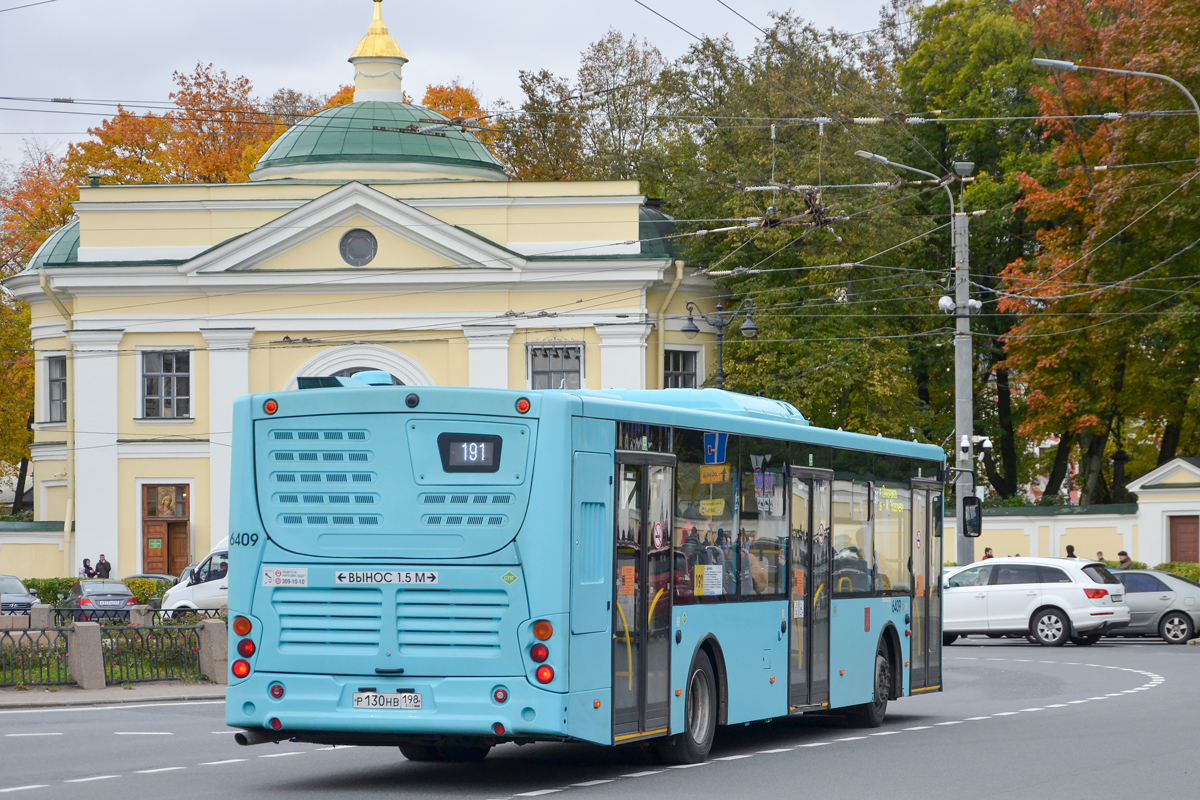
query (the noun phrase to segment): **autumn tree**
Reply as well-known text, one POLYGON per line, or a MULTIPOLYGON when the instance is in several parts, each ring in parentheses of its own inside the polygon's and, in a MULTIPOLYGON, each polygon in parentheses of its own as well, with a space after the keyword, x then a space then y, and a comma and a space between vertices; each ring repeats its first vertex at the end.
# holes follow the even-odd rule
POLYGON ((463 86, 457 79, 449 84, 428 86, 420 105, 454 120, 465 122, 470 126, 466 129, 479 139, 485 146, 492 147, 496 141, 495 125, 492 119, 495 115, 482 106, 473 87, 463 86))
MULTIPOLYGON (((14 169, 0 174, 0 279, 23 270, 40 245, 72 216, 71 202, 77 197, 76 187, 65 171, 62 159, 45 149, 31 144, 25 146, 22 162, 14 169)), ((28 463, 33 400, 33 365, 29 309, 0 287, 0 474, 23 473, 28 463)))
MULTIPOLYGON (((1035 252, 1014 261, 1005 272, 1009 288, 1000 306, 1023 317, 1007 338, 1010 364, 1028 384, 1029 416, 1022 429, 1030 437, 1067 429, 1078 442, 1081 500, 1085 504, 1124 498, 1120 472, 1111 465, 1131 457, 1126 451, 1139 440, 1157 440, 1159 463, 1173 456, 1184 429, 1195 429, 1200 333, 1195 324, 1195 277, 1200 264, 1195 230, 1200 208, 1195 157, 1198 145, 1193 117, 1141 118, 1122 114, 1179 108, 1181 98, 1174 88, 1163 82, 1082 72, 1054 74, 1046 87, 1036 89, 1046 137, 1055 142, 1050 165, 1021 176, 1025 196, 1019 203, 1031 219, 1041 223, 1035 252)), ((1188 0, 1046 0, 1019 3, 1016 13, 1030 25, 1039 54, 1088 64, 1171 74, 1193 85, 1200 83, 1200 62, 1194 46, 1200 7, 1188 0)), ((1152 461, 1129 465, 1137 472, 1153 466, 1152 461)))

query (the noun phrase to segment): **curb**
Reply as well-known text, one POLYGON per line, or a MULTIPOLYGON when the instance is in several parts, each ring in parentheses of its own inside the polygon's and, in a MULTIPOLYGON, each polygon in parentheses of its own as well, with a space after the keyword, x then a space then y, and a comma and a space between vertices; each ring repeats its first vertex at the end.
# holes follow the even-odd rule
POLYGON ((53 699, 31 698, 27 701, 10 702, 0 699, 0 711, 46 708, 88 706, 101 706, 171 702, 183 702, 209 700, 224 700, 224 686, 219 693, 201 694, 187 693, 141 697, 115 697, 111 699, 105 699, 90 697, 53 699))

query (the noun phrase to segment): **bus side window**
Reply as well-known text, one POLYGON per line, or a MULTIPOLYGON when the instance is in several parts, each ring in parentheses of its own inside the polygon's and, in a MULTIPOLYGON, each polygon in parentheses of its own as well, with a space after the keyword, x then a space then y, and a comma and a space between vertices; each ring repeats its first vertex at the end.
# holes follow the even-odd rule
POLYGON ((676 428, 673 438, 677 462, 673 540, 675 547, 675 603, 720 602, 721 596, 734 593, 733 525, 734 519, 734 484, 736 472, 731 465, 707 464, 704 455, 704 432, 676 428))
MULTIPOLYGON (((738 571, 740 596, 764 599, 776 599, 782 596, 786 585, 786 546, 788 527, 785 504, 786 489, 781 460, 774 464, 767 453, 743 452, 740 474, 738 571)), ((743 449, 763 440, 743 438, 743 449)))
POLYGON ((872 591, 872 570, 870 559, 874 556, 871 522, 868 518, 869 500, 866 483, 838 479, 833 481, 833 573, 832 578, 834 594, 842 594, 872 591))

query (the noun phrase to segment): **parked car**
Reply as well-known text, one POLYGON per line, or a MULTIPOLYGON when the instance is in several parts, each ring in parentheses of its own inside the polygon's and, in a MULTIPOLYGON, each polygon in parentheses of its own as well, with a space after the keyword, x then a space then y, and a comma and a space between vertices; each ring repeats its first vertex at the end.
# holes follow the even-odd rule
POLYGON ((60 609, 71 610, 74 621, 99 621, 129 619, 129 607, 136 605, 136 598, 125 584, 117 580, 105 579, 84 579, 75 581, 68 593, 66 598, 60 605, 60 609))
POLYGON ((189 572, 185 570, 186 583, 184 577, 163 596, 161 606, 162 610, 183 613, 190 610, 203 609, 225 610, 228 606, 228 547, 227 540, 220 543, 200 564, 189 572))
POLYGON ((1124 586, 1102 563, 1064 558, 1002 557, 972 564, 943 579, 943 640, 948 646, 960 636, 971 634, 1024 634, 1033 642, 1046 646, 1059 646, 1069 640, 1078 645, 1092 645, 1103 635, 1129 625, 1131 608, 1126 604, 1124 586))
POLYGON ((6 615, 27 614, 37 600, 36 596, 30 592, 20 580, 13 576, 0 575, 0 613, 6 615))
POLYGON ((1155 570, 1126 570, 1115 573, 1117 579, 1123 584, 1131 614, 1130 624, 1111 635, 1126 636, 1158 635, 1170 644, 1184 644, 1200 632, 1200 585, 1183 577, 1155 570))

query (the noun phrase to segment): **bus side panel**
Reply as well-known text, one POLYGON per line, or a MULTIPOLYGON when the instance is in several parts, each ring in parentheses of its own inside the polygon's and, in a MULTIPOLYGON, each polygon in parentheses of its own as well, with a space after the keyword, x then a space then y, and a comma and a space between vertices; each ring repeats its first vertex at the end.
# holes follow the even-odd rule
MULTIPOLYGON (((726 721, 730 724, 780 717, 787 714, 788 643, 786 634, 781 633, 781 624, 786 620, 787 602, 782 600, 678 606, 673 611, 676 628, 681 631, 681 641, 672 648, 672 689, 684 689, 692 659, 698 644, 710 633, 717 639, 724 657, 728 701, 726 721)), ((684 698, 671 691, 671 733, 684 731, 684 698)))
MULTIPOLYGON (((230 620, 237 615, 249 615, 259 575, 258 566, 268 541, 259 515, 254 478, 253 426, 250 396, 244 396, 235 400, 233 418, 233 441, 231 471, 229 531, 214 531, 211 539, 215 542, 229 533, 228 611, 230 620)), ((236 653, 237 636, 229 625, 229 653, 236 653)), ((257 645, 262 626, 254 619, 254 637, 257 645)), ((231 685, 241 683, 239 679, 228 673, 226 677, 231 685)), ((230 724, 241 724, 239 717, 236 723, 230 713, 230 724)))
MULTIPOLYGON (((906 635, 905 615, 910 612, 910 600, 905 597, 876 597, 872 598, 838 598, 832 602, 830 660, 830 707, 837 708, 872 702, 874 694, 873 685, 875 658, 883 633, 889 622, 895 628, 900 644, 900 665, 909 664, 911 637, 906 635)), ((909 670, 902 666, 902 696, 909 693, 909 670)))
MULTIPOLYGON (((572 465, 572 451, 563 444, 569 440, 571 418, 568 407, 578 403, 574 398, 552 398, 569 402, 544 402, 539 427, 546 434, 539 437, 530 486, 531 503, 517 540, 519 557, 526 577, 525 585, 531 618, 536 620, 548 615, 562 614, 569 609, 570 595, 569 542, 571 519, 570 476, 572 465)), ((566 659, 559 661, 552 652, 552 665, 557 672, 567 668, 566 659)), ((567 637, 560 638, 556 629, 553 640, 566 642, 567 637)))

